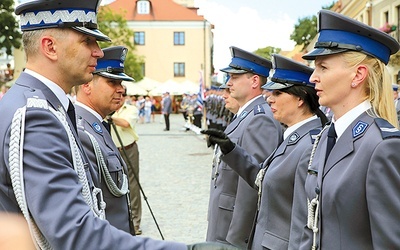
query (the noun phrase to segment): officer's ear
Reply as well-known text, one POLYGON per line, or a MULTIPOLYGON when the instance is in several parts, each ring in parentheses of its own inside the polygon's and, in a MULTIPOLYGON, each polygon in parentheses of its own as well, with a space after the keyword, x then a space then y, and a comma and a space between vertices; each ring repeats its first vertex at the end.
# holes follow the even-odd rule
POLYGON ((56 60, 58 59, 57 54, 57 50, 56 39, 53 37, 48 35, 46 36, 41 37, 40 44, 40 50, 44 56, 51 60, 56 60))

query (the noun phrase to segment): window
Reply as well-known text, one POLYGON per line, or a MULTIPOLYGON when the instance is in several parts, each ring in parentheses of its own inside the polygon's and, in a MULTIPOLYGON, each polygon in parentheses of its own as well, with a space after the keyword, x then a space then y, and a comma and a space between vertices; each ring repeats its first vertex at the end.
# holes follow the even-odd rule
POLYGON ((174 45, 184 45, 185 43, 185 33, 183 32, 174 32, 174 45))
POLYGON ((150 4, 148 0, 138 0, 137 3, 137 13, 140 14, 149 14, 150 12, 150 4))
POLYGON ((174 77, 184 77, 185 75, 185 63, 174 63, 174 77))
POLYGON ((137 45, 144 45, 145 43, 145 33, 143 32, 134 32, 134 44, 137 45))

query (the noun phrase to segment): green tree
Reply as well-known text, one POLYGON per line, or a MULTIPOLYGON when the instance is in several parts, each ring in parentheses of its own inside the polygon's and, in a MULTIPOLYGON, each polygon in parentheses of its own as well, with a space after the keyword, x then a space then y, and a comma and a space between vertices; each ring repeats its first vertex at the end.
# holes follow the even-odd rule
POLYGON ((280 54, 278 53, 282 50, 280 48, 270 47, 272 46, 268 46, 264 48, 260 48, 253 52, 255 53, 255 54, 260 56, 269 60, 271 60, 271 55, 274 54, 280 54))
POLYGON ((98 15, 98 23, 99 29, 105 34, 111 38, 112 42, 99 42, 100 47, 104 48, 112 46, 122 45, 128 48, 128 53, 124 65, 125 69, 125 73, 133 77, 137 82, 143 78, 142 70, 142 66, 144 59, 134 54, 135 48, 133 42, 133 32, 128 26, 126 21, 121 14, 115 13, 110 10, 106 5, 100 8, 98 15))
MULTIPOLYGON (((296 45, 303 45, 304 47, 308 46, 317 34, 317 17, 315 14, 314 16, 310 16, 298 19, 298 23, 296 24, 295 25, 293 33, 290 35, 290 39, 296 42, 296 45)), ((334 1, 333 3, 327 6, 321 8, 324 9, 331 9, 334 5, 334 1)))
POLYGON ((21 48, 21 34, 19 30, 19 25, 16 20, 13 14, 14 8, 14 0, 1 0, 0 3, 0 48, 6 48, 6 55, 12 55, 12 48, 21 48))

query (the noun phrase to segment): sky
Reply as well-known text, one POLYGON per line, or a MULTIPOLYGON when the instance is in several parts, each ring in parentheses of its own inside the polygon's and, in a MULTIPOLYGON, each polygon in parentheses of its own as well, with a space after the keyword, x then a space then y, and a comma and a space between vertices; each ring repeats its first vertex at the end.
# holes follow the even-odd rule
POLYGON ((251 52, 264 47, 270 46, 280 48, 283 50, 292 50, 296 44, 289 38, 292 32, 299 19, 317 14, 320 9, 333 3, 333 0, 194 0, 195 6, 199 8, 198 14, 202 15, 211 23, 215 25, 214 32, 214 66, 216 70, 226 67, 230 63, 231 57, 229 49, 230 46, 235 46, 251 52))

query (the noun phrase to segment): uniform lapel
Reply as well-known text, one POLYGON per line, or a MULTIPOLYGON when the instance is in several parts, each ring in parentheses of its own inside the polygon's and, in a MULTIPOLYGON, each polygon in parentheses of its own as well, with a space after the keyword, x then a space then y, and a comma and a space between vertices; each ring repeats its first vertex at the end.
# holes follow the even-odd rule
POLYGON ((110 135, 107 131, 105 127, 102 123, 102 122, 97 119, 94 115, 84 108, 83 108, 78 105, 76 107, 78 113, 81 114, 84 121, 90 129, 92 131, 88 131, 93 135, 95 135, 95 138, 98 139, 100 138, 109 148, 114 149, 113 144, 114 146, 112 139, 110 135))
POLYGON ((260 97, 256 99, 252 102, 243 110, 241 114, 239 114, 237 118, 232 121, 227 127, 225 130, 225 133, 228 134, 232 133, 247 116, 252 112, 253 112, 255 106, 265 104, 265 101, 261 95, 260 97))
MULTIPOLYGON (((364 136, 366 131, 370 128, 372 123, 373 123, 374 119, 368 115, 365 112, 353 121, 343 134, 338 140, 333 148, 325 165, 323 173, 323 177, 339 162, 349 154, 354 151, 354 142, 364 136)), ((326 139, 324 145, 326 149, 326 139)))

